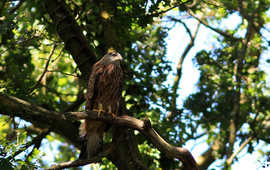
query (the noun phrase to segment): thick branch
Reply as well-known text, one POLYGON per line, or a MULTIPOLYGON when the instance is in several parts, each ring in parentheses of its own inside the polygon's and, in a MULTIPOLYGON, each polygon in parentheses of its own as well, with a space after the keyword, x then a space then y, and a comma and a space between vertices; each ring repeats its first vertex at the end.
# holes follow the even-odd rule
POLYGON ((159 150, 168 156, 174 158, 178 158, 183 164, 186 170, 187 169, 194 170, 198 169, 197 165, 195 160, 189 151, 185 149, 180 147, 176 147, 169 144, 152 128, 150 120, 148 118, 144 118, 142 122, 141 120, 125 115, 120 117, 116 117, 114 120, 112 117, 106 117, 105 115, 101 115, 98 119, 97 114, 97 113, 92 111, 88 111, 86 112, 70 112, 73 114, 77 115, 78 120, 79 119, 93 119, 98 120, 112 124, 120 128, 129 128, 137 130, 141 133, 145 135, 157 148, 159 150))
POLYGON ((0 114, 5 115, 10 115, 14 116, 19 117, 27 121, 31 122, 35 125, 44 126, 51 126, 55 128, 53 131, 59 134, 64 136, 67 140, 67 141, 72 143, 74 146, 79 147, 79 145, 77 139, 79 132, 78 130, 79 124, 75 126, 73 122, 77 119, 75 115, 70 115, 67 120, 66 114, 67 116, 69 113, 62 114, 58 112, 52 111, 47 110, 41 107, 35 105, 23 100, 10 96, 3 94, 0 93, 0 114))
POLYGON ((215 161, 216 161, 217 157, 216 158, 217 154, 217 153, 221 151, 225 144, 224 143, 220 137, 218 137, 214 142, 212 146, 196 159, 200 170, 207 170, 210 165, 215 161))
POLYGON ((69 51, 77 65, 83 76, 86 79, 88 75, 86 74, 90 73, 90 70, 92 66, 97 60, 97 58, 95 54, 91 49, 91 48, 84 35, 80 27, 74 18, 75 18, 72 14, 70 9, 66 3, 65 1, 45 0, 43 0, 43 3, 55 26, 58 34, 65 44, 65 48, 69 51))
MULTIPOLYGON (((189 151, 183 148, 173 146, 167 143, 151 126, 150 120, 146 118, 142 121, 135 118, 129 116, 125 116, 117 117, 114 119, 110 116, 106 117, 103 113, 98 119, 97 113, 93 111, 81 112, 67 112, 61 113, 53 111, 50 111, 17 98, 2 94, 0 94, 0 114, 8 115, 12 115, 20 117, 24 117, 26 119, 36 119, 41 117, 43 118, 38 120, 43 123, 47 122, 46 123, 60 129, 64 127, 68 127, 67 123, 79 119, 92 119, 109 123, 114 125, 120 128, 129 128, 137 130, 143 134, 162 152, 168 156, 174 158, 178 158, 182 162, 185 169, 192 170, 197 170, 198 168, 194 158, 189 151), (26 112, 28 114, 21 114, 26 112)), ((78 134, 78 132, 70 132, 69 129, 64 129, 63 131, 67 132, 70 138, 72 138, 71 135, 78 134)))

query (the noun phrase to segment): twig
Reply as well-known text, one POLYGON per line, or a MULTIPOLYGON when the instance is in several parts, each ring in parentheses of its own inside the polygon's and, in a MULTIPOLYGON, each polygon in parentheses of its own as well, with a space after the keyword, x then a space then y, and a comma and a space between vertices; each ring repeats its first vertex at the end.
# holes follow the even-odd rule
POLYGON ((32 144, 33 144, 35 145, 31 152, 28 154, 28 157, 31 156, 35 148, 39 149, 39 148, 41 145, 42 140, 55 128, 53 126, 49 126, 49 127, 43 130, 32 140, 32 144))
POLYGON ((253 136, 250 136, 238 149, 238 150, 231 155, 229 159, 226 160, 226 163, 229 165, 231 165, 233 161, 233 160, 242 149, 253 139, 253 136))
MULTIPOLYGON (((125 15, 126 15, 132 18, 142 18, 147 17, 158 16, 167 12, 171 10, 187 3, 191 1, 192 0, 187 0, 187 1, 179 3, 178 3, 175 5, 163 11, 156 12, 151 14, 146 14, 138 16, 133 16, 129 14, 125 13, 119 14, 116 16, 125 15)), ((192 6, 195 5, 194 1, 191 5, 188 6, 194 7, 192 6)))
POLYGON ((177 21, 181 23, 182 23, 186 29, 190 37, 190 41, 188 45, 185 49, 185 50, 181 56, 177 66, 177 73, 174 79, 174 83, 172 89, 173 97, 171 101, 171 105, 172 109, 171 114, 168 115, 168 116, 170 119, 171 120, 175 117, 177 113, 176 112, 176 103, 177 91, 182 74, 182 68, 183 62, 185 58, 190 50, 194 45, 194 42, 200 25, 200 21, 198 21, 197 27, 193 35, 192 34, 190 30, 187 26, 186 24, 179 20, 177 21))
POLYGON ((30 93, 32 93, 40 83, 44 76, 47 71, 50 61, 51 58, 53 54, 56 47, 56 45, 53 45, 53 47, 50 52, 49 57, 46 63, 44 70, 42 74, 39 78, 35 86, 30 89, 29 92, 30 93))
POLYGON ((215 28, 211 26, 206 22, 203 20, 199 18, 187 7, 187 11, 190 15, 196 19, 204 25, 214 31, 225 37, 227 37, 233 40, 240 41, 243 39, 234 36, 230 34, 219 29, 215 28))
POLYGON ((11 10, 10 10, 9 14, 11 14, 15 12, 15 11, 19 9, 19 8, 25 0, 20 0, 18 4, 11 10))
POLYGON ((77 99, 65 108, 62 110, 60 111, 65 112, 72 111, 80 106, 85 100, 85 98, 83 94, 79 94, 81 95, 77 96, 77 99))
POLYGON ((32 141, 27 143, 12 155, 7 158, 9 160, 10 160, 16 156, 23 152, 28 148, 34 144, 35 146, 29 155, 31 155, 34 149, 35 148, 39 148, 41 143, 42 139, 46 137, 53 129, 54 128, 50 127, 45 129, 41 132, 34 138, 33 139, 32 141))

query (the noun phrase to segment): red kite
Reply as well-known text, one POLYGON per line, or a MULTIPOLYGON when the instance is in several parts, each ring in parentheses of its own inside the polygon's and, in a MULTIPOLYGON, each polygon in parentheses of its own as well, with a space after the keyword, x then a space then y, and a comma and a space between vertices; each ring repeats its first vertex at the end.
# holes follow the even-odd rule
MULTIPOLYGON (((118 110, 122 89, 122 82, 123 80, 122 69, 120 65, 120 61, 122 61, 122 56, 117 52, 110 52, 104 56, 101 60, 94 64, 89 79, 87 83, 87 91, 85 95, 86 101, 86 110, 93 110, 98 112, 98 116, 100 116, 100 113, 106 113, 110 114, 114 117, 118 110)), ((80 154, 79 159, 83 159, 90 158, 99 154, 102 150, 103 138, 103 134, 105 131, 106 123, 89 119, 85 119, 80 128, 80 136, 78 140, 83 146, 80 154)))

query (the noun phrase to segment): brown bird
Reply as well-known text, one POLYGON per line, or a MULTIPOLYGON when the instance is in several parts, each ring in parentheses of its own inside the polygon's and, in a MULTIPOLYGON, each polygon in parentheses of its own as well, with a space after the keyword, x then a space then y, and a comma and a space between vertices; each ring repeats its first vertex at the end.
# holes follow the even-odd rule
MULTIPOLYGON (((101 60, 94 64, 89 78, 87 84, 87 91, 85 95, 86 101, 86 110, 92 110, 98 112, 98 118, 100 115, 100 113, 106 113, 110 114, 114 117, 118 110, 122 89, 122 82, 123 80, 122 69, 120 65, 120 61, 122 61, 122 56, 117 52, 110 52, 104 56, 101 60)), ((78 139, 83 146, 80 154, 79 159, 84 159, 93 157, 97 155, 102 151, 103 137, 107 124, 103 122, 87 119, 86 118, 79 128, 80 132, 80 136, 78 139)))

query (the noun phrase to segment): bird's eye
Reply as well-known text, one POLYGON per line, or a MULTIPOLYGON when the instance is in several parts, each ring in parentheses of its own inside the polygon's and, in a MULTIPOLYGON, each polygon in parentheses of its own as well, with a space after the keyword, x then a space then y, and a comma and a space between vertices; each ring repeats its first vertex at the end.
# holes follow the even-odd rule
POLYGON ((114 52, 112 56, 115 57, 118 55, 115 53, 114 52))

